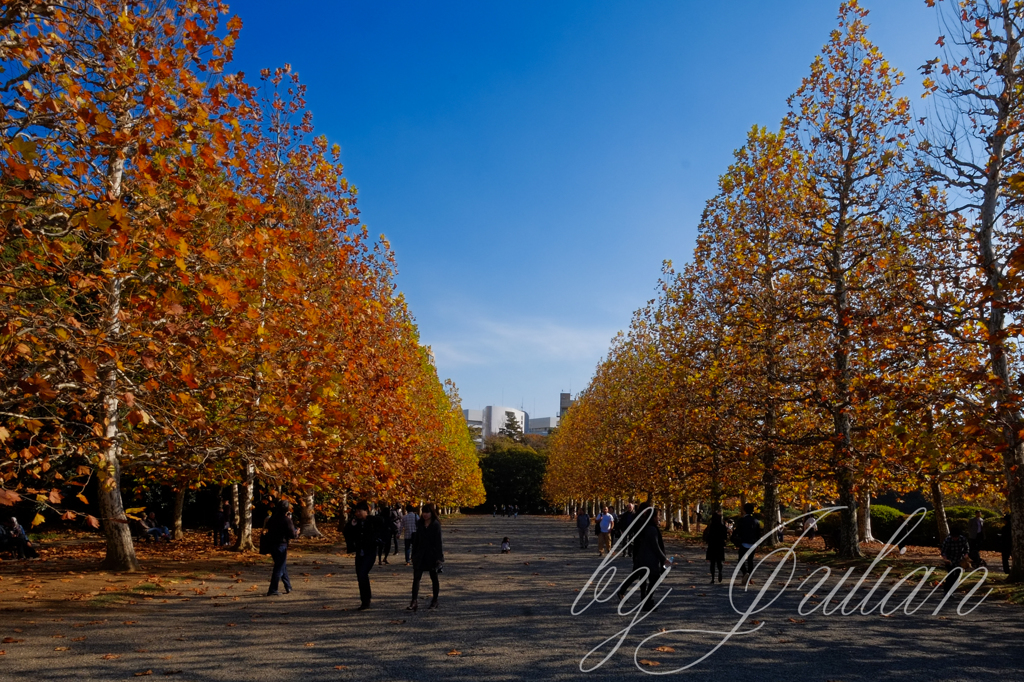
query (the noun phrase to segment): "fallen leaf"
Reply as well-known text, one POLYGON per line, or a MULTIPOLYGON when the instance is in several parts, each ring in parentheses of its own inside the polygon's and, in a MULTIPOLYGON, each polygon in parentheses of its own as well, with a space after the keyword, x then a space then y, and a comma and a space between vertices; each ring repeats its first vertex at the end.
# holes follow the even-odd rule
POLYGON ((316 643, 312 642, 306 642, 304 645, 304 646, 309 647, 314 647, 316 643))
POLYGON ((87 639, 84 635, 79 637, 75 637, 70 640, 76 642, 87 640, 85 639, 87 639))
POLYGON ((391 625, 392 624, 397 624, 395 625, 403 624, 407 621, 403 619, 400 620, 393 620, 389 621, 391 625))
POLYGON ((449 656, 460 656, 461 652, 457 650, 454 649, 446 653, 449 656))
POLYGON ((102 659, 109 660, 115 660, 120 658, 122 656, 119 654, 112 654, 108 653, 101 656, 102 659))
POLYGON ((2 643, 6 644, 13 643, 20 643, 25 641, 22 639, 17 639, 8 636, 8 637, 3 638, 2 643))
POLYGON ((644 659, 640 659, 639 663, 643 665, 651 666, 652 667, 660 665, 660 662, 652 660, 644 659))
POLYGON ((676 650, 675 649, 669 646, 659 646, 654 649, 655 651, 664 652, 673 652, 676 650))
POLYGON ((54 648, 54 651, 68 651, 70 647, 64 646, 59 646, 54 648))
POLYGON ((347 668, 347 666, 345 665, 336 665, 333 667, 337 670, 342 670, 347 668))
POLYGON ((144 676, 152 675, 153 671, 150 669, 151 670, 147 670, 133 673, 133 675, 137 677, 144 676))
POLYGON ((793 623, 804 623, 806 619, 801 619, 789 618, 788 620, 793 623))

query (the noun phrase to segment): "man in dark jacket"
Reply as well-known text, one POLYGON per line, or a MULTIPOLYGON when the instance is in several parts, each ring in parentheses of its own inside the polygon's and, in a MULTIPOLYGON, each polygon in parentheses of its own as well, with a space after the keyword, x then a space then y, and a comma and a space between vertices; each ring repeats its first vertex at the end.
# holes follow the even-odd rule
POLYGON ((412 590, 412 600, 407 610, 417 611, 418 605, 418 597, 420 582, 424 571, 428 572, 432 585, 432 599, 429 608, 433 609, 438 607, 439 585, 438 575, 441 571, 444 560, 442 535, 436 509, 433 504, 428 504, 423 507, 421 517, 417 522, 417 530, 414 536, 412 555, 414 576, 412 590))
POLYGON ((753 515, 755 508, 754 503, 748 503, 744 505, 744 514, 736 523, 735 535, 738 541, 738 559, 742 564, 742 574, 746 576, 754 571, 754 555, 752 551, 745 561, 743 561, 744 556, 750 548, 756 545, 761 536, 761 524, 753 515))
POLYGON ((267 535, 267 542, 270 554, 274 562, 271 581, 267 596, 279 596, 279 582, 283 583, 286 594, 291 592, 292 588, 286 564, 289 541, 300 536, 293 522, 290 503, 281 499, 277 504, 275 511, 268 521, 264 531, 267 535))
POLYGON ((586 511, 582 511, 577 515, 576 524, 578 530, 581 549, 587 549, 589 545, 589 530, 590 518, 586 511))
MULTIPOLYGON (((656 520, 657 511, 646 502, 640 505, 637 515, 643 519, 639 522, 639 528, 634 527, 632 544, 633 548, 633 572, 620 588, 618 594, 620 600, 624 598, 631 586, 644 575, 638 572, 641 568, 647 568, 647 576, 640 588, 641 598, 645 600, 661 576, 668 561, 662 536, 656 520), (645 514, 646 509, 651 510, 645 514)), ((654 609, 653 600, 645 601, 644 610, 654 609)))
POLYGON ((361 604, 357 610, 367 610, 370 606, 372 595, 369 574, 373 567, 380 538, 379 528, 369 517, 369 504, 365 501, 361 501, 356 506, 354 512, 345 527, 343 533, 346 540, 346 552, 355 554, 355 567, 359 588, 361 604))

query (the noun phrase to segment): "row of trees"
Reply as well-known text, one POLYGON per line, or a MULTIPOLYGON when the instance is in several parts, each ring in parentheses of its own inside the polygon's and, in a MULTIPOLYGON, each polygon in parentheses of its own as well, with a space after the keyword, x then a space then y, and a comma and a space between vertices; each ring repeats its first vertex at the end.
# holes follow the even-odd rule
POLYGON ((678 272, 666 264, 658 297, 636 312, 628 333, 620 334, 588 387, 563 419, 552 445, 545 490, 549 500, 624 497, 643 492, 677 504, 702 498, 717 506, 728 496, 757 497, 770 515, 783 499, 792 504, 837 500, 842 505, 840 554, 859 556, 864 510, 872 491, 925 489, 932 495, 940 537, 946 533, 942 495, 1001 492, 1013 514, 1013 580, 1024 580, 1024 432, 1020 313, 1024 300, 1021 190, 1024 186, 1024 58, 1021 54, 1024 1, 970 0, 940 3, 942 56, 923 66, 929 115, 914 119, 909 101, 896 93, 903 77, 867 38, 866 11, 853 0, 841 6, 838 26, 789 103, 789 112, 777 131, 754 127, 704 210, 693 260, 678 272))
POLYGON ((71 519, 77 515, 67 493, 98 479, 98 500, 79 499, 97 511, 87 519, 105 532, 108 565, 122 571, 138 567, 119 490, 121 473, 178 490, 237 481, 242 492, 239 549, 251 548, 251 499, 257 479, 298 499, 310 523, 315 497, 330 505, 347 493, 396 499, 429 499, 446 506, 482 503, 481 472, 454 386, 441 383, 418 340, 416 325, 394 283, 394 257, 385 239, 373 240, 359 220, 355 190, 343 176, 338 147, 315 135, 301 84, 288 67, 262 72, 256 86, 225 70, 242 24, 218 0, 71 0, 61 3, 13 0, 0 12, 1 246, 0 273, 0 503, 11 504, 27 496, 71 519))

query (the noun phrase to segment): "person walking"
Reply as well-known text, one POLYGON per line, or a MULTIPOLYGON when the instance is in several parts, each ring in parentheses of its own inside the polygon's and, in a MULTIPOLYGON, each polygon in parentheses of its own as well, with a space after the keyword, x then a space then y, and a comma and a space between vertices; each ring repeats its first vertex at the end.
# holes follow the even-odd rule
POLYGON ((632 556, 632 536, 634 535, 635 529, 630 530, 630 526, 636 518, 635 507, 633 503, 628 503, 625 510, 620 516, 616 524, 618 531, 626 536, 622 540, 625 546, 625 554, 628 558, 632 556))
POLYGON ((375 523, 369 518, 369 506, 367 502, 361 500, 356 506, 354 511, 344 529, 343 533, 346 540, 347 552, 355 554, 355 566, 361 602, 358 610, 365 610, 370 608, 372 596, 369 574, 373 567, 377 551, 379 536, 375 523))
POLYGON ((411 554, 419 516, 415 511, 415 507, 411 504, 406 505, 406 513, 402 519, 402 523, 405 553, 405 566, 411 565, 411 554))
POLYGON ((599 555, 603 556, 605 551, 611 552, 611 534, 614 527, 614 517, 609 513, 609 509, 606 505, 602 510, 602 514, 599 519, 599 536, 598 541, 599 555))
POLYGON ((373 523, 375 531, 378 537, 377 546, 377 555, 378 565, 384 565, 389 564, 388 559, 391 546, 391 538, 390 509, 386 504, 378 508, 377 512, 371 519, 373 523))
POLYGON ((754 503, 746 503, 743 508, 744 514, 737 522, 735 528, 736 543, 738 547, 738 559, 742 564, 742 573, 745 577, 754 571, 754 555, 753 551, 744 561, 744 556, 750 548, 757 544, 761 534, 761 524, 753 515, 755 508, 754 503))
POLYGON ((414 574, 412 589, 412 598, 407 610, 416 611, 418 607, 418 597, 421 578, 424 571, 428 571, 432 584, 432 598, 429 609, 438 608, 439 584, 438 575, 444 560, 442 537, 440 522, 437 518, 435 507, 431 504, 426 504, 423 509, 421 516, 417 523, 412 555, 414 574))
POLYGON ((1006 513, 1003 518, 1003 526, 1000 533, 1000 544, 1003 572, 1009 574, 1011 569, 1012 543, 1012 527, 1011 522, 1012 518, 1010 513, 1006 513))
POLYGON ((279 500, 273 513, 266 525, 264 532, 268 534, 268 543, 273 561, 273 570, 267 596, 280 596, 279 583, 283 583, 286 594, 291 592, 292 588, 286 564, 289 541, 300 536, 293 522, 290 502, 279 500))
POLYGON ((979 509, 968 523, 967 528, 967 535, 969 546, 969 555, 973 567, 978 567, 984 564, 980 554, 981 543, 984 539, 984 521, 982 513, 979 509))
POLYGON ((579 535, 580 549, 586 549, 589 547, 589 537, 590 519, 585 510, 580 510, 576 518, 576 525, 579 535))
POLYGON ((516 519, 518 518, 519 510, 519 506, 515 504, 513 514, 513 518, 516 519))
POLYGON ((397 555, 399 550, 398 545, 398 540, 399 536, 402 532, 402 526, 403 512, 401 504, 397 504, 390 510, 390 535, 389 542, 393 542, 394 548, 393 554, 397 555))
POLYGON ((221 547, 229 544, 232 515, 230 506, 227 501, 223 501, 215 519, 214 538, 216 546, 221 547))
POLYGON ((718 583, 722 583, 722 573, 725 556, 725 549, 728 538, 728 531, 722 520, 722 512, 714 512, 703 534, 703 540, 707 544, 706 559, 709 563, 711 578, 711 583, 715 583, 715 574, 717 567, 718 583))
POLYGON ((633 571, 619 589, 618 596, 620 601, 625 598, 627 592, 637 580, 643 580, 640 590, 641 598, 644 602, 643 610, 648 611, 653 609, 653 602, 647 599, 669 561, 666 555, 663 537, 656 521, 657 510, 647 502, 639 506, 638 515, 641 519, 639 528, 633 532, 633 571), (640 569, 647 569, 646 578, 640 569))
POLYGON ((941 556, 945 559, 947 575, 943 582, 943 590, 946 595, 957 582, 957 570, 962 576, 964 568, 965 558, 969 560, 970 545, 968 539, 964 536, 962 527, 958 524, 954 524, 950 529, 950 533, 943 542, 940 551, 941 556))

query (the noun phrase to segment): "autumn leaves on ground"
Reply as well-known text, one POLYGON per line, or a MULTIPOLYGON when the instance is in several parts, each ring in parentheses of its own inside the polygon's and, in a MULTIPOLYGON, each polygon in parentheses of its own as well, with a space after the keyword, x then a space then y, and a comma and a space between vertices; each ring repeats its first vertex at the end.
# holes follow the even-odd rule
POLYGON ((372 238, 356 207, 356 190, 342 174, 338 148, 315 134, 302 85, 286 65, 250 79, 230 72, 230 57, 242 23, 220 2, 152 3, 145 0, 53 3, 13 0, 0 13, 3 141, 0 149, 3 249, 0 270, 0 505, 36 531, 102 526, 106 541, 104 565, 117 571, 139 568, 129 526, 144 510, 122 498, 122 487, 173 494, 173 519, 162 519, 180 536, 183 507, 195 490, 237 486, 238 549, 252 549, 252 507, 259 489, 297 501, 308 531, 316 509, 335 511, 353 497, 432 502, 444 506, 476 505, 484 498, 478 462, 454 384, 440 381, 394 280, 394 257, 385 238, 372 238))

